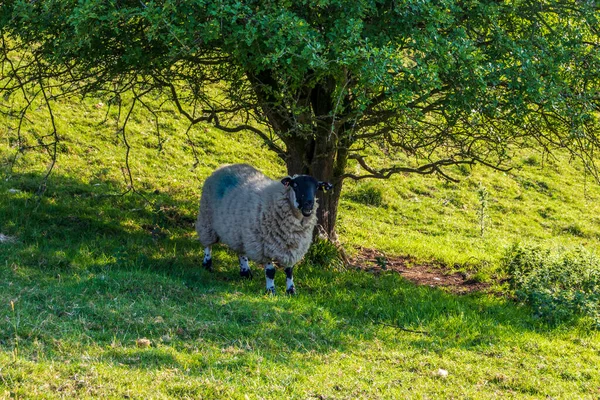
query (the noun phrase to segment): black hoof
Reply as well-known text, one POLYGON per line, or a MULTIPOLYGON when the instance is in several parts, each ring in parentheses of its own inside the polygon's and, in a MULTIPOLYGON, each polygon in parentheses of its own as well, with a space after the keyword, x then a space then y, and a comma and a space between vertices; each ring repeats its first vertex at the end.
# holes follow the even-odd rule
POLYGON ((210 260, 204 261, 203 260, 202 267, 211 272, 213 271, 212 264, 213 266, 212 258, 208 259, 210 260))
POLYGON ((253 275, 251 269, 246 269, 248 270, 240 270, 240 276, 243 278, 252 279, 253 277, 253 275))
POLYGON ((292 286, 286 290, 286 294, 291 295, 296 295, 296 291, 294 286, 292 286))
POLYGON ((275 295, 276 291, 275 292, 275 287, 269 287, 271 288, 267 288, 266 293, 270 295, 275 295))

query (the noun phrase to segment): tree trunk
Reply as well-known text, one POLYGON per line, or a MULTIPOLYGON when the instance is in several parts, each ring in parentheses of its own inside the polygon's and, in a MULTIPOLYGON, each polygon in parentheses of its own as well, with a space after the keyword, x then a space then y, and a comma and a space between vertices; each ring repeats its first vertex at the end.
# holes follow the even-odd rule
POLYGON ((347 150, 340 148, 336 148, 337 142, 323 138, 319 141, 314 141, 314 144, 288 141, 287 148, 287 165, 289 174, 302 173, 311 175, 320 181, 325 181, 334 184, 334 188, 326 193, 319 191, 317 195, 319 206, 317 213, 318 220, 316 234, 324 233, 332 241, 338 240, 335 230, 339 202, 342 190, 342 181, 338 178, 344 173, 347 161, 347 150), (313 148, 312 154, 307 156, 307 148, 313 148))
MULTIPOLYGON (((333 182, 334 180, 335 147, 330 135, 319 135, 317 144, 316 142, 310 169, 310 174, 320 181, 333 182)), ((318 233, 325 233, 331 240, 335 240, 335 220, 337 213, 337 202, 339 199, 339 190, 336 188, 327 193, 320 192, 316 195, 320 206, 317 211, 318 223, 318 233)))
POLYGON ((319 204, 317 215, 318 219, 316 233, 325 233, 330 240, 336 241, 335 225, 343 182, 339 178, 344 172, 347 160, 347 146, 340 147, 340 135, 344 129, 334 125, 334 113, 333 94, 335 90, 335 80, 330 76, 314 86, 300 89, 295 100, 302 111, 298 114, 291 113, 294 107, 288 108, 281 104, 273 94, 281 90, 271 71, 265 70, 257 74, 248 73, 248 77, 253 86, 270 125, 286 145, 286 163, 288 174, 308 174, 320 181, 325 181, 334 184, 334 189, 326 193, 318 192, 317 197, 319 204), (299 126, 312 126, 312 132, 303 131, 299 126))
POLYGON ((319 206, 317 213, 318 221, 318 233, 325 233, 329 239, 333 241, 337 241, 337 236, 335 228, 338 210, 338 205, 341 193, 341 183, 335 186, 330 192, 326 193, 319 192, 318 196, 319 206))
POLYGON ((338 206, 342 191, 343 183, 340 177, 345 171, 347 160, 347 150, 339 147, 323 157, 318 158, 319 161, 312 170, 317 179, 329 182, 334 184, 333 189, 327 193, 319 192, 318 198, 319 202, 318 217, 318 225, 331 241, 337 241, 337 235, 335 229, 338 211, 338 206), (323 167, 324 162, 327 166, 323 167))
POLYGON ((287 151, 286 152, 286 163, 288 174, 291 176, 295 174, 310 174, 310 157, 311 159, 310 143, 307 139, 295 137, 285 139, 287 151))

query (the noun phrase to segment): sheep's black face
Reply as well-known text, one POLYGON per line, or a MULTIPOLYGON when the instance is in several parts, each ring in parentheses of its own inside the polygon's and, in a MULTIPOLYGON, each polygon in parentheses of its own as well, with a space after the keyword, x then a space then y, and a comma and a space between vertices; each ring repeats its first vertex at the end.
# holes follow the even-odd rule
POLYGON ((310 176, 306 175, 296 175, 298 176, 284 178, 281 182, 286 186, 290 186, 294 194, 293 198, 294 204, 301 212, 303 216, 308 217, 312 214, 315 203, 316 190, 324 190, 331 189, 332 185, 325 182, 321 182, 310 176))

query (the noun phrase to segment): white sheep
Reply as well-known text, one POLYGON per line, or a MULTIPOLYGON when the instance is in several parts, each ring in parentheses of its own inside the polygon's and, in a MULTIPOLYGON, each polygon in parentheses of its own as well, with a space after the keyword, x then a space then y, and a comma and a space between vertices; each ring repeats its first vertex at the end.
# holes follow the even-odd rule
POLYGON ((206 179, 203 188, 196 228, 200 241, 205 248, 203 266, 212 271, 211 246, 218 242, 224 243, 238 254, 240 265, 240 276, 250 278, 252 274, 248 263, 249 259, 265 265, 266 286, 268 292, 275 293, 274 279, 275 275, 274 261, 284 266, 286 275, 286 293, 295 294, 293 279, 293 267, 306 253, 311 243, 314 228, 317 220, 314 210, 319 206, 315 200, 315 191, 331 189, 332 185, 326 182, 320 182, 308 175, 298 175, 285 177, 280 181, 270 179, 251 166, 244 164, 222 166, 206 179))

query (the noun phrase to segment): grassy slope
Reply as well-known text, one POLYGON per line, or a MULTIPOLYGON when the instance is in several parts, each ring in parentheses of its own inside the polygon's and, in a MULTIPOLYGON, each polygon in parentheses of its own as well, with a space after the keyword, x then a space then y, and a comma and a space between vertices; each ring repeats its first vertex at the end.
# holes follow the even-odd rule
MULTIPOLYGON (((222 249, 216 250, 216 273, 209 274, 199 268, 202 252, 194 238, 193 225, 201 182, 215 166, 227 162, 251 162, 275 177, 284 173, 282 166, 251 135, 224 135, 201 127, 192 132, 200 157, 198 166, 184 140, 185 122, 169 111, 162 118, 163 150, 159 157, 151 117, 137 111, 128 129, 132 145, 132 170, 136 186, 154 202, 149 206, 138 195, 105 196, 122 191, 124 148, 117 144, 114 126, 97 126, 106 109, 90 103, 60 103, 55 110, 62 139, 60 159, 45 196, 38 205, 35 194, 49 157, 31 152, 18 163, 10 179, 0 181, 0 232, 18 238, 15 244, 0 244, 0 397, 44 397, 219 398, 225 397, 361 398, 519 397, 597 398, 600 388, 600 335, 587 331, 584 321, 574 326, 547 327, 532 317, 532 312, 507 300, 485 295, 458 297, 434 289, 413 286, 394 274, 373 275, 354 271, 337 271, 333 265, 304 263, 297 271, 298 297, 263 297, 263 279, 239 281, 233 255, 222 249), (149 338, 151 347, 137 347, 136 339, 149 338), (446 379, 435 374, 439 367, 450 371, 446 379), (407 332, 392 326, 427 332, 407 332)), ((390 181, 347 186, 340 218, 341 237, 348 246, 362 245, 405 254, 478 268, 484 277, 492 275, 505 245, 523 238, 550 245, 556 244, 598 246, 598 188, 589 184, 587 200, 583 195, 583 177, 576 167, 541 166, 541 158, 525 156, 522 169, 510 174, 493 173, 479 168, 457 185, 449 185, 432 178, 398 177, 390 181), (483 238, 479 236, 476 213, 479 181, 490 191, 490 226, 483 238), (364 205, 360 193, 380 187, 384 199, 381 207, 364 205)), ((14 122, 2 123, 0 157, 7 158, 14 154, 14 122)), ((37 108, 36 125, 26 124, 25 130, 46 134, 42 108, 37 108)), ((279 290, 285 284, 282 273, 276 277, 279 290)))
POLYGON ((457 267, 474 268, 485 275, 494 273, 506 247, 515 242, 534 242, 544 246, 584 246, 596 250, 600 249, 600 203, 600 188, 588 177, 587 182, 582 168, 575 163, 570 164, 565 156, 558 156, 556 160, 543 160, 538 154, 530 154, 516 161, 516 168, 507 173, 477 167, 467 176, 455 173, 462 180, 457 184, 443 182, 431 177, 401 176, 389 181, 364 183, 350 188, 343 203, 344 210, 341 214, 340 229, 346 241, 358 246, 376 247, 391 253, 412 255, 422 259, 436 259, 457 267), (348 199, 369 191, 381 191, 383 199, 380 207, 368 206, 348 199), (484 235, 480 233, 478 210, 480 203, 478 192, 480 184, 487 189, 488 195, 484 235))

